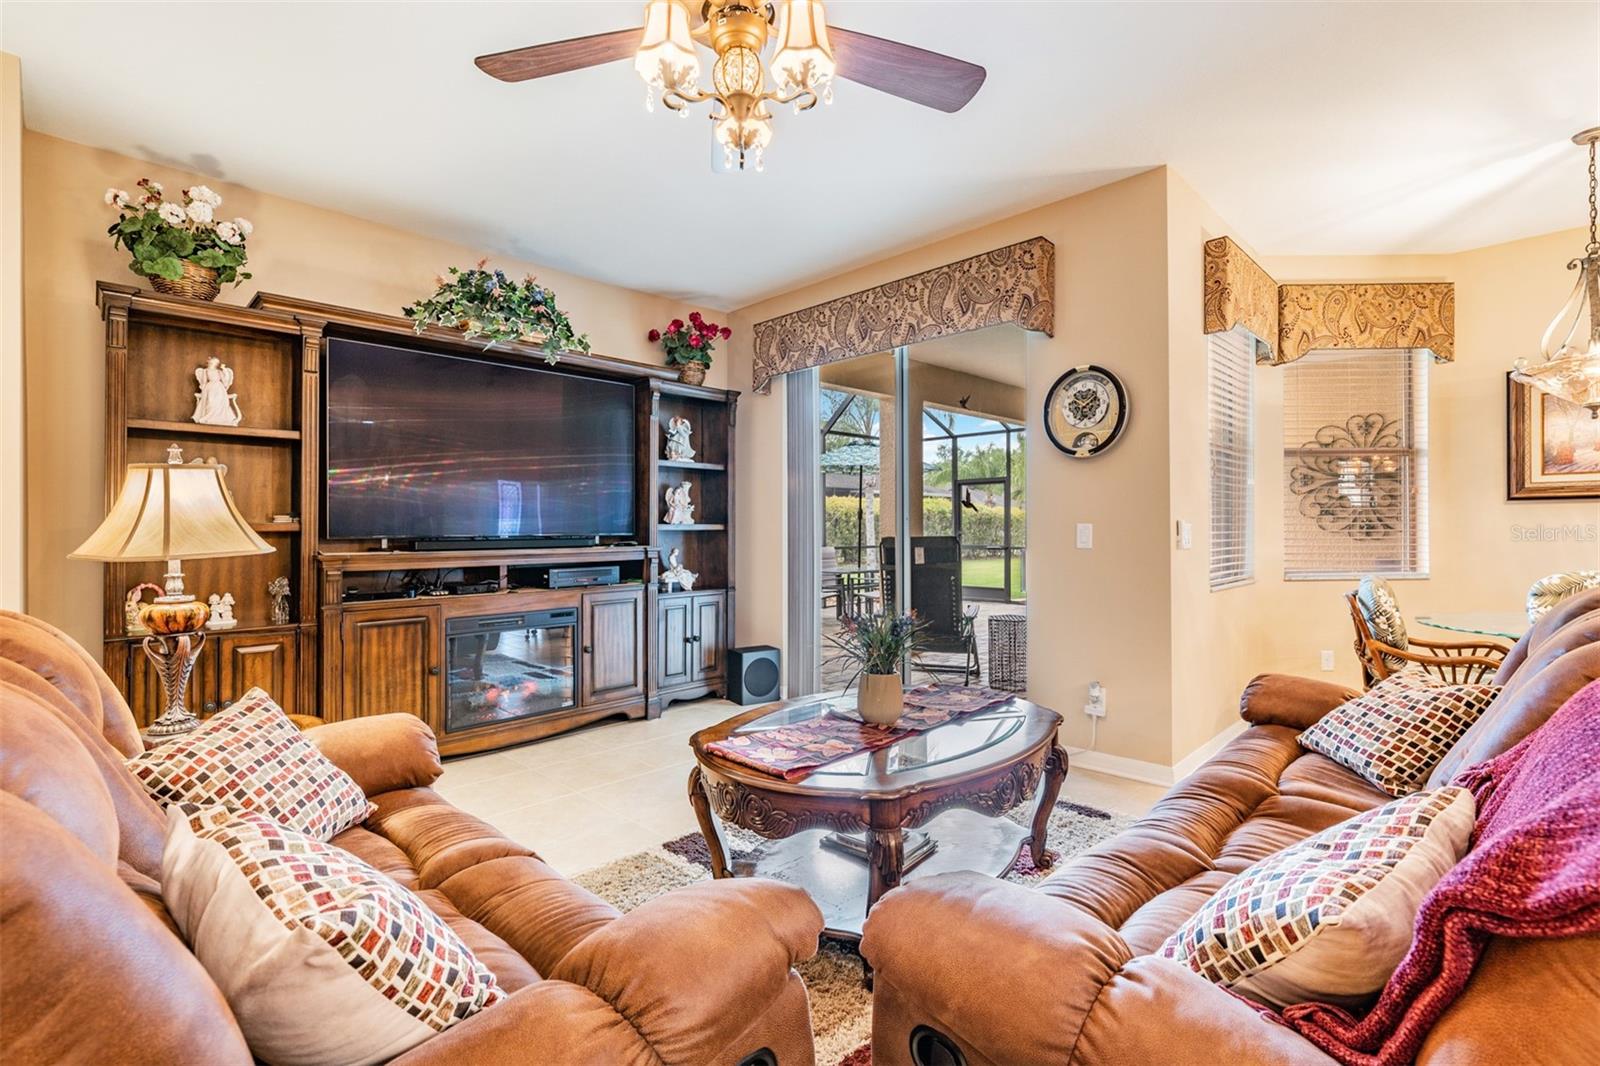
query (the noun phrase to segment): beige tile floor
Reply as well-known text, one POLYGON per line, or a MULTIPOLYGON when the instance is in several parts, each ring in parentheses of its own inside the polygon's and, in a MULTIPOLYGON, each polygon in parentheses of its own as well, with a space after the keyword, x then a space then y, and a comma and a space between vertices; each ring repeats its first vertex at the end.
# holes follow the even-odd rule
MULTIPOLYGON (((654 721, 605 722, 555 738, 484 755, 446 760, 444 774, 435 787, 444 797, 536 851, 557 869, 570 876, 698 829, 687 798, 686 781, 692 762, 688 736, 737 712, 737 707, 720 699, 674 705, 654 721)), ((1163 793, 1158 787, 1079 770, 1070 770, 1061 798, 1118 813, 1140 815, 1163 793)))

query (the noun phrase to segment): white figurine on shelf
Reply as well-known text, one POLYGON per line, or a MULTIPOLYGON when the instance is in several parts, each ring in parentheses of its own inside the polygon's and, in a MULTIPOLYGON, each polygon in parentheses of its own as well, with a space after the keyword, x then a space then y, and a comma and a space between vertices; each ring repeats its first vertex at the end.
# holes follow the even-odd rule
POLYGON ((211 614, 209 619, 206 623, 207 628, 217 630, 233 628, 237 624, 233 614, 235 600, 231 593, 225 593, 220 595, 212 594, 208 599, 211 614))
POLYGON ((696 452, 690 442, 692 426, 688 419, 681 416, 675 416, 669 420, 667 428, 666 459, 673 461, 693 461, 696 452))
POLYGON ((214 356, 208 358, 205 365, 196 369, 195 376, 199 389, 195 394, 196 404, 191 421, 202 424, 237 426, 243 420, 236 395, 230 391, 234 381, 234 371, 214 356))
POLYGON ((686 481, 675 487, 670 486, 666 489, 665 496, 667 511, 663 521, 667 525, 689 525, 694 523, 694 508, 690 500, 691 484, 686 481))
POLYGON ((697 574, 684 568, 681 562, 681 555, 679 549, 673 547, 668 556, 669 567, 662 575, 662 580, 666 587, 666 591, 672 591, 672 587, 675 583, 684 591, 691 591, 697 579, 697 574))

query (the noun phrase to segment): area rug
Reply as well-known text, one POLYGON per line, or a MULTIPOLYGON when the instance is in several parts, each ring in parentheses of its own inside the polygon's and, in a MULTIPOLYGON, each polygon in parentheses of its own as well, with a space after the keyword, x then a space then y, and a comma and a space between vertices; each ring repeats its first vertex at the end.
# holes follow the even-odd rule
MULTIPOLYGON (((870 1066, 871 997, 863 985, 863 965, 853 943, 824 939, 817 956, 797 967, 808 987, 818 1062, 822 1066, 870 1066)), ((578 875, 575 881, 626 912, 649 899, 711 876, 706 843, 699 833, 691 833, 578 875)), ((1063 860, 1119 833, 1134 823, 1133 819, 1061 800, 1052 812, 1048 841, 1063 860)), ((1026 847, 1005 879, 1026 884, 1043 878, 1026 847)), ((726 833, 731 852, 730 863, 741 853, 757 846, 759 838, 742 830, 728 829, 726 833)), ((1022 825, 1027 821, 1030 808, 1023 807, 1008 816, 1022 825)))

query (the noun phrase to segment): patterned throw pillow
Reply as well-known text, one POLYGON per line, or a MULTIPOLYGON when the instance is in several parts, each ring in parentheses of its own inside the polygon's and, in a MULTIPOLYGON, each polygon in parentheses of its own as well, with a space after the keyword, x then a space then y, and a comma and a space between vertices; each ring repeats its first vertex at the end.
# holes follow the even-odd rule
POLYGON ((1277 1009, 1298 1002, 1325 1002, 1355 1008, 1381 988, 1409 949, 1417 908, 1439 880, 1466 854, 1476 814, 1472 794, 1463 788, 1447 787, 1410 795, 1350 819, 1258 862, 1228 882, 1161 946, 1158 953, 1235 992, 1277 1009))
POLYGON ((1435 681, 1418 671, 1407 670, 1387 678, 1362 695, 1332 710, 1298 737, 1302 747, 1329 757, 1390 794, 1399 796, 1423 787, 1432 770, 1493 701, 1500 687, 1490 684, 1454 685, 1435 681))
MULTIPOLYGON (((1361 579, 1357 591, 1357 602, 1372 637, 1385 645, 1403 651, 1408 649, 1408 636, 1404 620, 1392 588, 1386 579, 1368 576, 1361 579)), ((1384 655, 1383 659, 1391 669, 1398 670, 1407 666, 1409 661, 1392 655, 1384 655)))
POLYGON ((494 978, 453 931, 414 894, 350 854, 252 812, 179 804, 169 807, 161 889, 168 908, 197 957, 224 994, 254 1055, 277 1066, 385 1062, 504 997, 494 978))
POLYGON ((324 841, 365 820, 375 810, 355 781, 331 762, 303 735, 264 691, 253 687, 241 700, 202 723, 194 732, 128 759, 126 766, 160 804, 189 803, 260 812, 285 825, 324 841))

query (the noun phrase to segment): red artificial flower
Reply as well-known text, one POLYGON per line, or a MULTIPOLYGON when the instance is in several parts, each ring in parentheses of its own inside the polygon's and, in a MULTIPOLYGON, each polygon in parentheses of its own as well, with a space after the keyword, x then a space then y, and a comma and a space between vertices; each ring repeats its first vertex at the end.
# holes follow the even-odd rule
POLYGON ((715 335, 719 328, 716 324, 703 322, 700 324, 702 332, 711 335, 715 335))
POLYGON ((661 331, 652 328, 647 335, 647 339, 652 343, 659 342, 661 338, 661 331))
POLYGON ((688 341, 689 345, 694 348, 700 348, 703 344, 703 338, 698 334, 691 335, 688 341))
POLYGON ((675 333, 680 331, 683 329, 684 325, 683 321, 679 319, 675 319, 668 325, 668 331, 675 333))
POLYGON ((692 311, 689 315, 689 321, 697 325, 701 324, 702 320, 701 314, 697 311, 692 311))
POLYGON ((721 338, 725 340, 731 338, 731 329, 727 327, 721 327, 720 334, 721 338))

